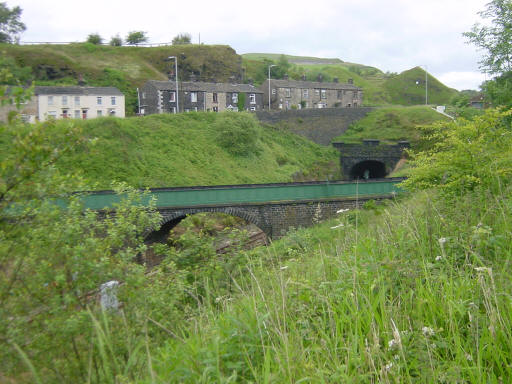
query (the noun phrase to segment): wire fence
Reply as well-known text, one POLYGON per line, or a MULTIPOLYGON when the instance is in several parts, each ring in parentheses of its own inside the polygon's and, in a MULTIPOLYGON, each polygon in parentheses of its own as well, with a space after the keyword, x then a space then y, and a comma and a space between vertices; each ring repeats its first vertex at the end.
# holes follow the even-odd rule
MULTIPOLYGON (((76 41, 74 42, 38 42, 24 41, 20 41, 19 44, 22 45, 65 45, 85 43, 85 42, 76 41)), ((134 47, 153 47, 168 46, 172 45, 171 41, 166 43, 152 43, 130 44, 124 44, 121 46, 134 47)), ((100 43, 96 45, 110 46, 110 44, 108 43, 100 43)))

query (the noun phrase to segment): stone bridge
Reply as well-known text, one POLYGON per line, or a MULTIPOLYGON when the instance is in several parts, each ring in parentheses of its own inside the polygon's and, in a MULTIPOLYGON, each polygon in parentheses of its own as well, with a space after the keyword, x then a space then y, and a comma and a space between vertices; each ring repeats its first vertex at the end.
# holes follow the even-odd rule
POLYGON ((392 172, 397 164, 404 157, 404 150, 410 147, 409 141, 401 141, 394 145, 381 144, 379 140, 369 139, 365 139, 362 144, 348 144, 341 142, 336 142, 332 145, 340 151, 340 162, 342 171, 345 178, 350 180, 365 179, 384 178, 392 172))
MULTIPOLYGON (((338 210, 358 207, 367 200, 377 200, 391 198, 398 190, 397 184, 404 179, 397 178, 367 181, 345 182, 347 181, 235 185, 165 188, 151 189, 149 194, 156 199, 156 206, 162 217, 161 229, 150 234, 147 239, 150 243, 164 238, 172 228, 189 215, 204 212, 219 212, 239 217, 257 226, 270 238, 280 238, 291 228, 307 227, 315 223, 335 216, 338 210)), ((110 208, 121 198, 111 191, 99 191, 84 197, 86 208, 101 210, 110 208)))

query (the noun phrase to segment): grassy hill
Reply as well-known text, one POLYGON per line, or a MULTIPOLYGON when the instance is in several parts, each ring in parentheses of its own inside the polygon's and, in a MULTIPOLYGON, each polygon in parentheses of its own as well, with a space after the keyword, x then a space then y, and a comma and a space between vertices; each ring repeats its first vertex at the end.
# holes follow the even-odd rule
MULTIPOLYGON (((318 74, 322 74, 324 81, 332 81, 336 76, 341 83, 353 78, 355 85, 363 88, 365 105, 384 105, 388 104, 401 105, 416 105, 425 103, 425 77, 423 69, 416 67, 398 74, 385 73, 377 68, 353 63, 344 62, 338 59, 326 59, 296 56, 284 55, 288 62, 292 64, 288 71, 291 78, 300 79, 304 74, 308 80, 316 80, 318 74)), ((257 53, 242 54, 246 76, 254 79, 258 84, 266 80, 268 64, 271 61, 276 63, 283 55, 257 53)), ((458 91, 447 87, 429 74, 428 78, 429 86, 429 104, 447 104, 458 91)))
MULTIPOLYGON (((84 151, 76 157, 61 159, 57 166, 66 170, 79 171, 99 189, 111 188, 111 181, 121 181, 136 187, 153 187, 278 182, 292 181, 294 176, 300 179, 329 179, 339 178, 338 155, 336 150, 319 146, 304 138, 259 124, 253 115, 221 113, 191 113, 176 115, 156 115, 123 119, 115 118, 100 118, 92 120, 72 122, 81 125, 84 133, 91 140, 84 151), (243 154, 244 146, 239 151, 233 154, 232 143, 223 141, 220 137, 235 137, 237 141, 244 140, 241 130, 250 130, 253 135, 247 145, 252 151, 243 154)), ((68 124, 59 120, 58 124, 68 124)))
POLYGON ((180 80, 188 80, 193 74, 197 80, 212 81, 239 81, 241 77, 241 58, 230 46, 189 45, 154 47, 133 47, 129 46, 117 47, 95 45, 88 43, 78 43, 63 45, 26 45, 0 44, 2 55, 0 66, 6 65, 6 60, 13 59, 17 66, 31 68, 31 74, 25 80, 35 80, 35 85, 77 85, 80 77, 90 86, 117 86, 126 96, 127 114, 135 113, 137 103, 136 88, 141 86, 147 80, 165 80, 173 64, 165 60, 170 56, 178 56, 180 80))

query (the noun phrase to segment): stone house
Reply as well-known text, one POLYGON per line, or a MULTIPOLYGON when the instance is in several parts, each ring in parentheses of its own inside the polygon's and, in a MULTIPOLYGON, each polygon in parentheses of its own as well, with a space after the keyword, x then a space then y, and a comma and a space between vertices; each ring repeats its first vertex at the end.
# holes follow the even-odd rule
POLYGON ((263 102, 263 96, 262 91, 252 85, 248 84, 212 83, 204 82, 179 82, 178 87, 180 91, 177 98, 175 81, 162 81, 150 80, 145 83, 143 87, 138 90, 139 102, 139 113, 142 115, 197 111, 209 111, 218 112, 226 110, 233 110, 238 111, 242 101, 244 105, 243 109, 249 111, 257 111, 262 110, 263 102), (179 105, 179 112, 177 109, 179 105))
POLYGON ((336 77, 333 82, 322 82, 320 77, 319 81, 293 80, 286 79, 282 80, 274 79, 268 79, 262 84, 260 88, 263 93, 264 103, 265 108, 269 108, 269 81, 270 83, 270 109, 279 110, 288 110, 294 108, 335 108, 358 107, 362 106, 363 98, 363 94, 362 89, 354 85, 351 79, 346 84, 338 82, 336 77))
MULTIPOLYGON (((67 118, 87 119, 104 116, 110 116, 125 117, 125 98, 124 94, 114 87, 94 87, 72 86, 36 86, 31 100, 26 103, 21 105, 19 112, 22 118, 29 122, 44 121, 50 118, 58 119, 67 118)), ((0 120, 5 121, 10 111, 16 109, 14 105, 0 108, 0 120)))

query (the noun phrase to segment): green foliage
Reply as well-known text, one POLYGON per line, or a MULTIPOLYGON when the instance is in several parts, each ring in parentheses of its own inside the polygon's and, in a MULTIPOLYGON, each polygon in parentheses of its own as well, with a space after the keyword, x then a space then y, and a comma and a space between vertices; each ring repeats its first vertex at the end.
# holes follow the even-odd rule
POLYGON ((16 6, 11 9, 8 7, 6 2, 0 2, 0 43, 16 43, 20 40, 18 34, 26 30, 25 24, 20 21, 22 10, 19 6, 16 6))
POLYGON ((187 33, 180 33, 172 39, 172 45, 182 45, 191 44, 192 37, 191 34, 187 33))
POLYGON ((7 84, 10 85, 22 85, 31 83, 34 77, 31 68, 24 66, 20 66, 12 57, 6 56, 4 52, 0 58, 0 84, 3 85, 7 84))
POLYGON ((88 35, 86 42, 95 45, 101 45, 103 41, 103 38, 97 33, 92 33, 88 35))
POLYGON ((253 115, 245 113, 241 114, 237 114, 225 113, 216 120, 214 127, 217 133, 216 139, 220 146, 233 155, 238 156, 247 156, 257 154, 259 147, 258 143, 259 139, 259 133, 258 124, 253 115))
POLYGON ((463 35, 467 38, 469 42, 475 45, 484 52, 482 60, 480 61, 481 67, 485 72, 492 74, 499 75, 512 70, 512 47, 511 43, 512 35, 512 3, 508 0, 493 0, 486 4, 486 9, 478 14, 484 19, 490 19, 492 24, 484 26, 475 24, 470 32, 465 32, 463 35))
POLYGON ((237 103, 238 111, 245 111, 246 98, 246 94, 242 92, 238 94, 238 101, 237 103))
POLYGON ((110 46, 121 46, 123 45, 123 41, 121 37, 118 35, 112 37, 109 43, 110 46))
POLYGON ((148 37, 145 31, 132 31, 130 32, 129 32, 125 39, 127 43, 128 44, 132 45, 136 45, 147 42, 148 41, 148 37))
POLYGON ((434 143, 428 150, 416 153, 413 157, 413 163, 414 167, 411 171, 409 179, 404 182, 404 186, 410 190, 426 189, 436 187, 447 195, 458 196, 472 190, 494 191, 508 187, 512 170, 512 139, 510 121, 510 112, 500 112, 496 110, 488 110, 484 115, 476 117, 471 121, 460 119, 455 122, 447 123, 440 123, 426 128, 429 141, 434 143))
POLYGON ((483 92, 485 96, 485 102, 487 102, 492 106, 497 107, 501 106, 510 107, 512 106, 512 72, 506 72, 501 75, 494 78, 483 83, 481 87, 483 92))

